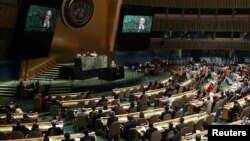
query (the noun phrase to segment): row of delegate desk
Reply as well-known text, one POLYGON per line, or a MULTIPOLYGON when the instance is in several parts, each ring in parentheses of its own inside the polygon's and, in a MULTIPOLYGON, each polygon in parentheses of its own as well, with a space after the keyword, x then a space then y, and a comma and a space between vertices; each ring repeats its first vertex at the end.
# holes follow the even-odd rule
POLYGON ((81 95, 81 92, 72 92, 74 93, 70 93, 56 94, 51 94, 51 98, 54 99, 58 96, 62 97, 63 99, 67 96, 69 96, 73 99, 78 96, 81 95))
MULTIPOLYGON (((189 91, 186 92, 182 93, 181 93, 174 95, 173 94, 173 99, 175 100, 180 98, 184 96, 189 97, 196 96, 197 94, 197 90, 193 90, 189 91)), ((158 108, 156 109, 144 111, 145 116, 146 118, 150 118, 150 116, 152 116, 153 111, 155 115, 160 115, 163 110, 164 112, 164 108, 158 108)), ((126 121, 127 115, 132 115, 136 118, 139 117, 139 112, 136 112, 134 113, 125 114, 121 115, 117 115, 118 119, 120 119, 122 121, 126 121)), ((119 105, 121 106, 119 107, 121 107, 126 110, 129 109, 130 105, 130 103, 123 103, 119 105)), ((92 108, 83 108, 85 113, 89 115, 90 112, 92 112, 92 108)), ((113 107, 117 106, 115 105, 109 105, 107 110, 105 111, 111 111, 113 107)), ((75 109, 74 111, 74 115, 77 115, 78 112, 82 112, 80 110, 82 109, 75 109)), ((163 98, 159 100, 161 104, 162 103, 165 103, 165 99, 163 98)), ((103 109, 103 107, 96 107, 96 111, 100 110, 98 109, 103 109)), ((104 126, 105 124, 105 123, 107 119, 105 118, 103 118, 104 126)))
MULTIPOLYGON (((162 132, 166 131, 164 130, 169 128, 169 123, 172 122, 174 126, 174 127, 179 124, 179 122, 180 118, 176 118, 174 119, 168 120, 154 123, 154 127, 158 129, 158 131, 162 132)), ((187 122, 194 121, 196 123, 200 120, 204 120, 205 122, 205 120, 209 115, 205 113, 199 114, 201 113, 187 116, 182 117, 184 118, 184 123, 189 123, 187 122)), ((136 129, 139 133, 143 133, 141 131, 149 128, 148 125, 144 125, 146 126, 137 126, 136 129)))
MULTIPOLYGON (((43 141, 44 139, 44 137, 39 137, 35 138, 28 138, 22 139, 10 140, 13 141, 43 141)), ((58 135, 56 136, 49 136, 49 140, 52 141, 60 141, 64 139, 64 135, 58 135)), ((80 138, 84 137, 84 134, 78 133, 74 133, 76 134, 70 134, 71 139, 72 138, 76 140, 74 141, 80 141, 80 138)), ((90 131, 89 136, 93 136, 95 139, 95 141, 97 141, 97 139, 95 133, 96 132, 91 132, 90 131)))
MULTIPOLYGON (((120 88, 116 88, 112 90, 112 91, 114 95, 118 95, 120 92, 126 92, 128 89, 128 91, 132 91, 136 89, 137 90, 141 88, 139 87, 143 86, 145 88, 149 87, 148 86, 148 84, 142 84, 144 85, 137 85, 128 87, 120 88)), ((173 76, 171 76, 165 79, 160 80, 160 83, 165 84, 166 83, 171 79, 173 79, 173 76)))
MULTIPOLYGON (((23 115, 26 114, 27 116, 33 120, 34 120, 38 119, 38 115, 39 117, 38 112, 33 112, 35 113, 31 112, 29 113, 11 113, 11 115, 14 119, 18 120, 23 119, 23 115)), ((0 119, 2 119, 6 118, 6 114, 0 114, 0 119)))
MULTIPOLYGON (((93 101, 97 102, 102 98, 94 98, 90 99, 86 99, 74 100, 65 101, 61 101, 59 102, 63 105, 61 106, 64 107, 73 106, 78 104, 78 102, 84 101, 86 105, 90 102, 88 101, 95 100, 93 101)), ((164 93, 166 90, 166 88, 159 88, 161 89, 150 90, 145 92, 145 95, 152 96, 152 95, 156 95, 160 93, 164 93)), ((110 102, 114 100, 114 97, 110 96, 112 97, 107 97, 105 98, 109 101, 107 102, 110 102)), ((191 83, 192 81, 193 80, 188 80, 186 81, 185 81, 183 85, 186 85, 191 83)), ((134 96, 139 97, 143 94, 141 93, 138 93, 134 94, 134 96)))
MULTIPOLYGON (((85 102, 85 106, 86 105, 91 101, 99 102, 97 101, 101 100, 101 97, 98 98, 85 99, 75 100, 61 101, 60 102, 63 108, 65 108, 71 106, 75 106, 80 102, 85 102)), ((110 103, 114 100, 114 97, 112 96, 108 97, 105 98, 109 101, 107 102, 110 103)))
MULTIPOLYGON (((17 124, 3 124, 1 125, 0 126, 0 132, 2 132, 6 134, 8 134, 12 133, 13 127, 14 126, 17 124)), ((41 131, 44 132, 48 131, 48 129, 52 127, 51 122, 37 122, 37 124, 38 124, 41 131)), ((58 121, 56 127, 61 127, 59 128, 63 129, 64 125, 63 121, 58 121)), ((31 130, 33 123, 24 123, 21 125, 25 125, 29 130, 31 130)))
MULTIPOLYGON (((231 108, 233 107, 234 103, 235 102, 230 102, 232 103, 226 104, 223 108, 223 117, 226 121, 227 120, 229 119, 230 109, 231 108)), ((245 103, 245 98, 250 99, 250 95, 246 96, 238 100, 237 100, 242 107, 245 103)))
MULTIPOLYGON (((146 91, 145 94, 146 95, 150 97, 150 96, 157 95, 160 93, 164 93, 166 90, 166 88, 159 88, 161 89, 150 90, 146 91)), ((138 86, 132 86, 134 87, 129 87, 117 89, 113 89, 113 94, 116 95, 120 93, 120 92, 124 92, 128 89, 135 89, 133 88, 138 86)), ((195 80, 193 79, 189 79, 181 83, 180 84, 181 87, 187 86, 191 84, 193 84, 191 83, 195 80)), ((140 92, 139 93, 131 94, 137 97, 139 97, 143 94, 140 92)), ((138 87, 140 87, 139 85, 138 87)))
MULTIPOLYGON (((229 119, 230 109, 231 108, 233 107, 234 103, 235 102, 231 102, 231 103, 224 105, 223 110, 223 115, 222 113, 223 119, 227 120, 229 119)), ((234 83, 226 89, 228 89, 228 91, 235 92, 237 88, 237 84, 236 82, 234 83)), ((245 102, 245 98, 246 98, 250 99, 250 95, 246 96, 242 98, 237 100, 242 107, 245 102)), ((238 79, 240 79, 239 77, 238 79)))

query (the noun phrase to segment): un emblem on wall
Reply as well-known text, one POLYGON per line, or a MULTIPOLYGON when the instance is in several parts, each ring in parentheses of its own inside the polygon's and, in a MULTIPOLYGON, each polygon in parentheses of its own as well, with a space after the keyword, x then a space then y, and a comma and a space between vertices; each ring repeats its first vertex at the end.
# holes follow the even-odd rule
POLYGON ((72 29, 79 29, 85 26, 90 20, 93 14, 94 8, 92 0, 64 0, 62 7, 62 17, 64 24, 68 27, 72 29))

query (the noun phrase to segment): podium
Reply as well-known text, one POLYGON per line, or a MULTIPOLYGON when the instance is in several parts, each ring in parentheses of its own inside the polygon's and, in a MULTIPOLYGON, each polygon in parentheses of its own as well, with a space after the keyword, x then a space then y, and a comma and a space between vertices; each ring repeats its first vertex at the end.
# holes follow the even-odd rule
POLYGON ((99 74, 98 78, 101 80, 113 81, 115 80, 124 79, 124 66, 119 66, 117 67, 113 67, 103 68, 99 69, 99 74))

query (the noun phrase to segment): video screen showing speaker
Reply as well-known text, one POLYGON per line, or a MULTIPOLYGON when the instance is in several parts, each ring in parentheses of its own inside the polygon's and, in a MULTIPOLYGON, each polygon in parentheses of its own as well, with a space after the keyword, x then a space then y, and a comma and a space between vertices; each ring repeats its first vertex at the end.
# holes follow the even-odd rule
POLYGON ((54 32, 56 25, 57 20, 59 11, 58 10, 58 9, 36 5, 30 5, 28 13, 26 20, 25 28, 24 31, 29 32, 37 31, 44 32, 54 32))
POLYGON ((122 31, 124 33, 150 33, 151 31, 152 25, 152 21, 153 17, 151 16, 135 15, 125 15, 123 20, 122 31))
POLYGON ((151 33, 153 25, 154 13, 154 9, 153 7, 145 6, 122 5, 120 15, 118 30, 116 44, 116 50, 121 51, 137 51, 148 50, 150 41, 151 33))
POLYGON ((49 56, 50 50, 52 43, 57 24, 58 18, 59 18, 62 1, 54 0, 22 0, 20 6, 18 13, 16 24, 11 44, 11 49, 10 47, 8 58, 11 59, 16 59, 21 60, 38 58, 47 57, 49 56))

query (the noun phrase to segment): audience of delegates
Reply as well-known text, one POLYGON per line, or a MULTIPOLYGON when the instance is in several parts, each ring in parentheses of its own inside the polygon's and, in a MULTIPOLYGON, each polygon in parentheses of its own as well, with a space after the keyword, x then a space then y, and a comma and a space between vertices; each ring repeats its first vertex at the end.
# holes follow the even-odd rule
POLYGON ((214 84, 212 83, 211 82, 207 89, 209 93, 210 92, 213 92, 214 88, 214 84))
POLYGON ((98 102, 98 103, 99 106, 103 106, 104 101, 105 102, 109 102, 108 101, 105 97, 106 96, 102 96, 102 97, 98 102))
POLYGON ((23 117, 21 121, 24 123, 30 123, 34 121, 34 120, 27 115, 28 114, 23 114, 23 117))
POLYGON ((30 131, 26 126, 22 125, 20 121, 17 121, 16 126, 13 126, 13 131, 19 131, 23 133, 25 137, 27 135, 28 135, 30 131))
POLYGON ((174 135, 168 140, 171 141, 181 141, 181 136, 176 129, 175 131, 174 129, 174 135))
POLYGON ((243 109, 239 103, 237 102, 239 101, 234 101, 234 105, 231 109, 230 107, 230 120, 234 120, 238 118, 236 117, 241 114, 239 113, 241 113, 243 109))
POLYGON ((112 111, 116 112, 114 113, 116 114, 119 112, 117 111, 123 110, 123 106, 122 108, 121 106, 118 102, 115 106, 114 104, 114 108, 113 106, 112 111))
POLYGON ((118 119, 119 118, 115 117, 115 113, 113 112, 111 112, 110 116, 107 121, 107 127, 110 128, 111 124, 116 121, 118 121, 118 119))
POLYGON ((131 103, 130 101, 130 106, 127 111, 128 112, 130 112, 133 107, 134 109, 135 105, 133 100, 131 103))
POLYGON ((195 139, 195 141, 201 141, 201 135, 200 134, 196 134, 195 139))
POLYGON ((250 105, 250 99, 246 98, 245 99, 244 98, 245 102, 243 106, 242 105, 243 109, 249 107, 250 105))
POLYGON ((157 131, 157 127, 156 129, 153 125, 153 123, 149 123, 149 127, 146 131, 145 133, 144 131, 144 136, 142 138, 143 141, 148 140, 150 140, 151 134, 155 131, 157 131))
POLYGON ((70 137, 70 133, 65 133, 64 135, 64 139, 61 140, 64 141, 75 141, 75 139, 71 138, 70 137))
POLYGON ((145 120, 144 113, 142 110, 139 114, 139 118, 137 120, 137 124, 138 126, 142 126, 148 124, 148 122, 146 118, 145 120))
POLYGON ((15 113, 23 114, 24 113, 22 109, 20 108, 19 104, 16 104, 15 109, 15 113))
POLYGON ((92 127, 95 127, 95 124, 98 119, 102 119, 100 118, 103 117, 103 111, 100 109, 99 109, 97 114, 95 116, 94 114, 93 120, 92 127))
POLYGON ((171 114, 169 115, 173 114, 169 111, 169 106, 166 106, 165 109, 164 113, 163 111, 160 117, 161 120, 163 120, 163 117, 167 114, 171 114))
POLYGON ((126 141, 129 141, 129 137, 128 134, 129 130, 136 127, 136 121, 135 121, 133 116, 128 115, 127 118, 127 120, 129 121, 125 122, 123 129, 123 133, 124 135, 123 136, 125 137, 126 141))
POLYGON ((169 132, 176 130, 174 127, 173 123, 171 121, 169 124, 169 128, 167 130, 166 128, 163 134, 163 137, 166 137, 166 134, 167 136, 169 132))
POLYGON ((48 129, 47 135, 49 136, 50 135, 59 135, 63 134, 63 130, 59 127, 56 127, 56 124, 58 124, 54 121, 51 122, 52 127, 48 129))
POLYGON ((203 104, 201 108, 199 108, 203 111, 205 111, 207 108, 208 104, 212 102, 210 97, 205 98, 207 99, 203 99, 203 104))
POLYGON ((39 127, 39 123, 38 125, 35 121, 35 123, 33 123, 31 130, 32 131, 42 132, 41 131, 39 127))
MULTIPOLYGON (((211 111, 215 108, 216 102, 222 99, 227 99, 229 102, 234 101, 234 106, 230 110, 230 120, 236 120, 238 115, 242 112, 243 108, 250 107, 250 100, 246 98, 243 106, 240 105, 236 100, 245 96, 249 94, 250 90, 250 86, 248 82, 250 78, 249 74, 242 71, 242 68, 238 68, 238 66, 229 67, 228 70, 230 70, 229 74, 225 73, 224 72, 223 66, 213 65, 215 66, 203 66, 199 67, 189 66, 181 67, 178 71, 173 74, 173 79, 169 80, 166 84, 162 84, 157 81, 151 82, 147 85, 147 89, 143 86, 139 87, 142 94, 140 98, 132 97, 130 100, 130 106, 127 112, 130 112, 131 109, 138 106, 144 97, 146 97, 146 91, 151 90, 162 88, 166 88, 164 95, 167 96, 165 100, 166 104, 165 109, 161 114, 159 118, 163 120, 164 115, 171 114, 172 119, 179 110, 180 112, 180 108, 175 107, 170 110, 170 106, 171 106, 174 100, 173 94, 174 95, 173 91, 180 90, 181 87, 183 87, 183 91, 187 91, 192 88, 182 86, 181 83, 188 79, 193 78, 197 81, 199 85, 194 89, 196 89, 206 83, 210 83, 207 88, 201 88, 198 92, 197 98, 201 99, 203 103, 201 110, 206 111, 208 104, 212 103, 211 111), (218 87, 218 91, 217 86, 224 86, 224 81, 229 78, 233 81, 237 81, 233 74, 239 74, 242 78, 242 82, 238 83, 235 91, 225 89, 222 87, 218 87), (212 83, 208 82, 216 75, 218 79, 218 83, 212 83), (214 92, 220 91, 220 95, 214 94, 214 92), (197 75, 195 78, 193 75, 197 75)), ((121 102, 116 95, 114 99, 118 100, 114 107, 110 108, 109 109, 108 104, 103 104, 108 102, 107 98, 103 97, 98 101, 97 106, 104 107, 97 112, 96 111, 96 107, 92 107, 92 111, 88 114, 86 114, 86 109, 81 109, 81 112, 75 114, 78 116, 89 116, 90 128, 95 129, 95 125, 97 120, 105 116, 109 117, 107 118, 107 128, 110 128, 111 124, 119 120, 115 115, 115 113, 123 108, 119 102, 121 102)), ((127 121, 122 125, 124 138, 129 141, 128 134, 130 129, 134 128, 138 125, 140 126, 148 124, 147 118, 146 120, 143 113, 138 107, 136 111, 140 111, 139 117, 136 121, 133 116, 129 115, 127 117, 127 121)), ((184 123, 184 119, 185 118, 181 117, 178 125, 174 126, 172 122, 169 123, 169 128, 163 133, 164 137, 170 132, 173 131, 175 135, 168 140, 172 141, 179 141, 181 138, 180 133, 179 135, 181 129, 188 126, 184 123)), ((6 105, 1 107, 0 112, 6 114, 6 119, 3 119, 8 123, 12 123, 16 120, 11 116, 11 112, 23 114, 24 112, 16 102, 14 106, 6 105)), ((52 127, 48 129, 46 136, 47 135, 59 135, 63 134, 63 130, 56 126, 56 122, 51 122, 52 127)), ((145 131, 143 131, 144 135, 142 136, 142 140, 150 140, 151 134, 158 129, 153 126, 153 123, 149 123, 149 128, 145 131)), ((29 132, 29 129, 22 125, 19 120, 14 128, 13 126, 13 131, 22 131, 26 136, 29 132)), ((44 101, 45 105, 49 104, 61 106, 61 102, 51 98, 51 96, 47 96, 44 101)), ((86 129, 83 130, 84 136, 79 140, 84 141, 95 141, 94 137, 88 135, 89 131, 86 129)), ((30 86, 35 88, 34 90, 37 95, 40 91, 40 83, 30 86)), ((31 131, 40 131, 38 123, 33 123, 31 131)), ((71 139, 69 133, 65 133, 63 141, 72 141, 75 139, 71 139)), ((18 87, 18 91, 23 88, 26 89, 27 87, 21 81, 18 87)), ((197 133, 195 140, 197 141, 201 141, 201 136, 197 133)), ((22 121, 29 118, 25 113, 22 121)), ((247 69, 249 72, 249 68, 244 68, 247 69)), ((229 86, 232 84, 228 84, 229 86)))
POLYGON ((178 107, 174 107, 174 108, 171 115, 172 117, 173 119, 175 115, 179 110, 180 112, 180 110, 178 107))
POLYGON ((188 126, 184 123, 184 118, 182 116, 180 119, 180 123, 177 125, 176 126, 177 131, 179 131, 183 128, 188 126))
POLYGON ((16 121, 14 118, 14 116, 13 118, 10 112, 9 112, 7 113, 6 114, 6 118, 3 120, 8 124, 10 124, 16 121))
POLYGON ((89 131, 86 129, 83 130, 84 136, 85 137, 80 138, 80 141, 95 141, 95 138, 93 136, 89 136, 89 131))

